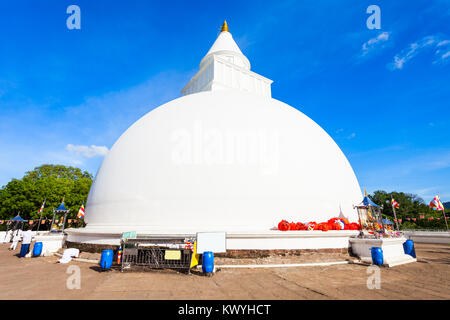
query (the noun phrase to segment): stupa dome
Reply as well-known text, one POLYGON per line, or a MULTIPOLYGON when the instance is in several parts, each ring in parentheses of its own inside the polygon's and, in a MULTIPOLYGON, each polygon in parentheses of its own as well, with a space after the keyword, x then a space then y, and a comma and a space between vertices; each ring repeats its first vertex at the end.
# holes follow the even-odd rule
POLYGON ((118 139, 104 159, 91 188, 86 208, 87 228, 103 228, 127 231, 136 230, 173 232, 208 231, 269 231, 282 219, 305 222, 312 221, 321 222, 342 214, 352 221, 357 222, 357 212, 352 206, 360 202, 362 195, 357 179, 347 159, 335 142, 319 125, 298 110, 271 97, 270 86, 272 81, 213 54, 183 92, 184 96, 169 102, 149 112, 135 123, 118 139))

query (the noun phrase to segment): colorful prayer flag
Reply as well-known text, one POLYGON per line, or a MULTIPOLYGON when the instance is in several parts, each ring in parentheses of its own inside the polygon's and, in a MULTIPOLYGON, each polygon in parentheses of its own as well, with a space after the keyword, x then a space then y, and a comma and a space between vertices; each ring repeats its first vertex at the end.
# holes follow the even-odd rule
POLYGON ((83 203, 80 208, 78 213, 77 218, 84 218, 85 214, 84 203, 83 203))
POLYGON ((42 213, 45 205, 45 201, 47 200, 44 200, 44 201, 40 208, 38 212, 39 214, 42 213))
POLYGON ((444 206, 443 205, 440 201, 439 197, 436 195, 434 199, 430 202, 429 207, 433 209, 438 211, 442 211, 444 210, 444 206))
POLYGON ((391 206, 395 208, 399 208, 399 203, 397 202, 393 199, 391 201, 391 206))

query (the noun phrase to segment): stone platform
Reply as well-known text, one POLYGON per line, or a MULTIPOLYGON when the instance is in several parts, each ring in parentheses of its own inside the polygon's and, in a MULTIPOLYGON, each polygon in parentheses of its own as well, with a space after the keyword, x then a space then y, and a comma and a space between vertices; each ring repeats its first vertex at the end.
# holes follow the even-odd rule
POLYGON ((403 243, 408 239, 402 237, 400 238, 392 238, 372 239, 350 238, 351 249, 354 255, 358 256, 362 262, 370 264, 372 263, 371 248, 374 247, 378 247, 382 249, 383 253, 383 266, 391 267, 399 265, 417 261, 417 259, 411 256, 404 253, 403 243))

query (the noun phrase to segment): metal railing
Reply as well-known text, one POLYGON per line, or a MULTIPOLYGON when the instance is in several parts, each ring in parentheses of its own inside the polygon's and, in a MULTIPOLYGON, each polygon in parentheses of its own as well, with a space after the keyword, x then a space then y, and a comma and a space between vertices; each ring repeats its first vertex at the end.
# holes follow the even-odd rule
POLYGON ((133 269, 133 267, 145 267, 155 269, 181 269, 189 273, 192 255, 192 250, 185 248, 185 243, 184 239, 165 238, 155 239, 135 238, 137 239, 128 239, 122 240, 122 246, 123 250, 121 262, 121 271, 129 269, 133 269))

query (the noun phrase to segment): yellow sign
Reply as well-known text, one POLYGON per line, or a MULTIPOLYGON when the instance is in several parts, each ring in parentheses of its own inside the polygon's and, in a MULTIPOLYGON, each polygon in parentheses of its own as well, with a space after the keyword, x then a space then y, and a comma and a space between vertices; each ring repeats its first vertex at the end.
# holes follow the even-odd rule
POLYGON ((190 268, 194 267, 194 266, 198 265, 199 261, 199 255, 197 253, 197 243, 195 240, 194 245, 194 250, 192 255, 190 268))
POLYGON ((179 250, 165 250, 165 260, 180 260, 181 258, 181 251, 179 250))

